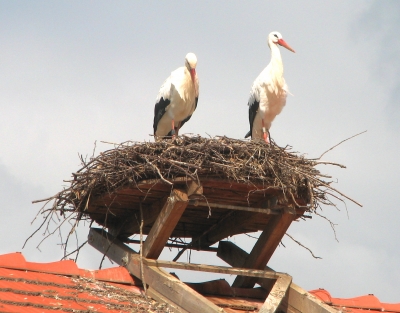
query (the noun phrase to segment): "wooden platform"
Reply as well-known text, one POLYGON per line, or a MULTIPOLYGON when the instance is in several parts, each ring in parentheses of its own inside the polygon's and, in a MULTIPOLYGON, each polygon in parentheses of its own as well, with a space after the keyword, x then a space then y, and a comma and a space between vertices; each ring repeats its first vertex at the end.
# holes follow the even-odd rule
POLYGON ((303 215, 306 209, 306 199, 287 199, 281 190, 267 186, 243 184, 231 181, 201 178, 201 182, 178 178, 170 184, 162 179, 143 181, 137 185, 122 189, 112 194, 107 194, 92 198, 88 204, 87 211, 93 219, 108 229, 91 229, 89 236, 89 243, 118 264, 125 266, 132 275, 142 280, 148 286, 147 293, 158 300, 167 302, 178 312, 275 312, 279 309, 284 312, 335 312, 328 308, 321 309, 320 303, 310 300, 291 287, 291 277, 283 273, 277 273, 266 266, 292 221, 303 215), (229 274, 237 276, 231 287, 222 281, 208 282, 201 284, 186 284, 160 268, 175 268, 187 270, 229 274), (226 267, 203 264, 175 262, 186 249, 215 251, 219 257, 233 267, 226 267), (222 240, 232 235, 257 231, 263 231, 249 254, 233 244, 222 240), (159 256, 169 240, 175 237, 192 238, 189 244, 179 246, 180 252, 173 261, 159 260, 159 256), (142 233, 147 235, 140 254, 123 243, 130 235, 139 233, 141 223, 143 223, 142 233), (314 306, 319 310, 310 310, 308 305, 314 306), (252 288, 258 283, 262 288, 252 288), (218 242, 218 249, 211 246, 218 242), (294 307, 287 299, 293 299, 294 307), (308 307, 303 309, 304 302, 308 307))
MULTIPOLYGON (((201 245, 206 246, 217 242, 222 239, 236 234, 253 232, 263 230, 269 221, 272 215, 280 214, 285 211, 296 214, 296 219, 304 213, 306 207, 299 207, 294 204, 290 207, 280 205, 279 201, 284 197, 281 190, 267 186, 243 184, 232 181, 202 178, 200 185, 185 178, 179 178, 174 180, 172 186, 159 179, 144 181, 137 185, 122 189, 112 194, 106 194, 90 200, 87 211, 92 219, 96 220, 101 225, 114 229, 119 228, 119 234, 126 237, 139 233, 140 218, 140 205, 142 205, 144 222, 143 234, 148 234, 155 220, 159 214, 167 198, 171 196, 173 190, 177 190, 186 202, 186 207, 170 237, 194 238, 199 237, 213 226, 213 231, 207 235, 208 242, 202 241, 201 245), (221 223, 218 228, 214 225, 221 223), (220 232, 222 227, 226 231, 220 232), (224 225, 230 225, 228 229, 224 225)), ((296 199, 297 204, 306 205, 303 199, 296 199)))

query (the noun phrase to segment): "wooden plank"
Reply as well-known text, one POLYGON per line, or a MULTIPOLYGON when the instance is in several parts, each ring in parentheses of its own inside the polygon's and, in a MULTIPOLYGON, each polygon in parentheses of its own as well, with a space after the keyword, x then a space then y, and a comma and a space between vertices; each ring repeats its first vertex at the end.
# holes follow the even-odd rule
POLYGON ((232 211, 230 215, 225 218, 222 218, 217 224, 213 225, 213 228, 207 233, 203 236, 198 239, 202 246, 208 246, 212 245, 221 240, 228 237, 242 232, 243 225, 250 224, 258 218, 262 214, 257 213, 243 212, 236 212, 232 211))
POLYGON ((153 225, 143 245, 143 257, 154 259, 158 258, 178 222, 186 208, 188 204, 188 197, 186 193, 182 191, 174 189, 171 193, 153 225))
POLYGON ((241 268, 221 266, 216 266, 210 265, 180 262, 167 261, 163 260, 143 259, 143 261, 146 265, 158 267, 173 268, 184 270, 188 270, 197 271, 219 273, 223 274, 242 275, 248 277, 258 277, 263 278, 278 279, 277 273, 273 271, 257 270, 241 268))
MULTIPOLYGON (((219 251, 217 247, 206 247, 204 248, 199 248, 197 249, 193 248, 193 250, 200 251, 215 252, 219 251)), ((181 244, 165 243, 165 247, 168 247, 180 249, 187 247, 185 246, 187 245, 181 244)), ((141 243, 140 240, 136 240, 128 239, 123 241, 126 243, 139 244, 141 243)))
MULTIPOLYGON (((279 308, 285 312, 296 313, 306 312, 319 313, 338 313, 338 311, 323 302, 300 287, 292 282, 289 287, 287 294, 283 299, 279 308)), ((231 242, 225 241, 218 242, 219 243, 217 256, 232 266, 242 266, 249 254, 231 242)), ((275 281, 271 279, 264 279, 260 278, 256 282, 268 291, 270 290, 275 281)), ((267 266, 266 265, 265 270, 274 270, 267 266)))
MULTIPOLYGON (((260 313, 270 313, 275 312, 280 305, 287 292, 292 280, 291 276, 283 273, 277 273, 278 278, 276 280, 270 279, 260 279, 256 282, 268 291, 268 296, 260 310, 260 313)), ((245 262, 249 254, 232 243, 225 241, 221 241, 219 244, 217 256, 218 256, 222 259, 229 264, 233 266, 241 266, 240 264, 245 262)), ((274 271, 266 266, 265 269, 266 270, 274 271)))
POLYGON ((177 313, 191 313, 178 306, 173 302, 169 299, 165 297, 150 286, 149 286, 147 290, 146 295, 147 295, 153 299, 161 303, 166 303, 168 304, 170 309, 172 309, 172 312, 177 313))
POLYGON ((240 211, 253 212, 265 214, 274 214, 276 215, 281 213, 281 209, 285 207, 277 207, 272 209, 262 208, 257 208, 241 206, 224 204, 208 202, 204 202, 196 200, 190 200, 189 203, 190 205, 206 207, 214 208, 218 208, 230 210, 236 210, 240 211))
MULTIPOLYGON (((265 220, 266 216, 268 222, 270 217, 271 216, 259 213, 249 212, 241 211, 243 212, 234 212, 225 218, 221 219, 206 235, 201 241, 201 246, 209 246, 223 239, 233 235, 243 233, 245 225, 251 225, 257 221, 261 220, 265 220)), ((265 199, 256 204, 262 209, 269 209, 275 206, 277 202, 275 198, 265 199)))
POLYGON ((280 309, 286 312, 291 313, 305 312, 320 313, 339 313, 343 311, 332 307, 328 305, 296 284, 292 283, 289 288, 287 296, 284 299, 280 309))
MULTIPOLYGON (((163 198, 164 202, 158 201, 154 202, 151 206, 147 205, 142 205, 143 219, 143 226, 145 227, 154 223, 156 220, 162 209, 163 204, 167 198, 163 198)), ((131 236, 129 235, 140 233, 140 224, 141 222, 140 209, 128 219, 128 221, 121 231, 121 235, 123 234, 127 237, 131 236)))
POLYGON ((191 181, 187 183, 186 194, 187 192, 188 197, 202 195, 203 193, 203 188, 201 185, 194 181, 191 181))
MULTIPOLYGON (((264 269, 288 228, 296 215, 285 213, 281 215, 272 216, 253 248, 242 267, 254 269, 264 269)), ((232 286, 234 287, 251 288, 255 285, 257 279, 250 277, 238 276, 235 280, 232 286)))
POLYGON ((163 270, 156 267, 143 264, 143 278, 141 274, 141 264, 140 255, 125 245, 113 236, 101 229, 91 228, 89 235, 89 244, 104 254, 104 253, 111 259, 118 264, 126 267, 129 272, 143 281, 149 286, 150 290, 154 289, 158 294, 174 303, 177 306, 188 312, 195 313, 209 313, 224 312, 223 310, 186 285, 178 279, 163 270))
POLYGON ((190 287, 200 293, 204 295, 222 296, 229 297, 242 297, 247 298, 260 299, 264 300, 267 296, 267 292, 262 288, 232 288, 229 284, 224 278, 216 280, 198 283, 185 283, 190 287))
POLYGON ((263 305, 260 309, 259 313, 272 313, 276 312, 278 308, 281 304, 283 300, 286 295, 290 285, 292 281, 292 276, 285 274, 279 274, 279 278, 276 281, 272 289, 269 293, 263 305))

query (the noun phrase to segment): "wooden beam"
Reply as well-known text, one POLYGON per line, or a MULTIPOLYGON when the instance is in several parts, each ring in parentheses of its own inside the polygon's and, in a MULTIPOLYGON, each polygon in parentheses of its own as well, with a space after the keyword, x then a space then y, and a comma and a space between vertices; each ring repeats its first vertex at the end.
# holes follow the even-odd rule
MULTIPOLYGON (((290 285, 286 295, 281 302, 279 308, 285 312, 294 313, 304 312, 323 313, 338 313, 338 311, 323 302, 300 287, 292 282, 290 285)), ((232 266, 242 266, 249 254, 231 242, 226 241, 222 241, 219 243, 217 256, 232 266)), ((271 279, 264 279, 260 278, 256 282, 268 291, 270 290, 275 281, 271 279)), ((274 270, 267 266, 264 269, 273 271, 274 270)))
POLYGON ((203 195, 203 187, 196 182, 192 180, 190 181, 188 181, 187 185, 186 192, 188 196, 188 197, 195 196, 203 195))
MULTIPOLYGON (((140 227, 141 219, 139 206, 134 210, 129 217, 125 217, 123 220, 119 220, 117 224, 113 225, 107 226, 108 229, 111 234, 122 238, 126 238, 131 236, 131 235, 140 233, 140 227)), ((155 202, 151 206, 143 204, 142 210, 143 214, 143 227, 154 223, 162 209, 163 205, 168 198, 166 196, 165 198, 155 202)))
POLYGON ((143 257, 147 258, 156 259, 158 258, 173 231, 186 208, 188 204, 188 197, 186 193, 175 188, 171 193, 153 225, 143 245, 143 257))
MULTIPOLYGON (((191 248, 194 250, 199 251, 217 252, 218 248, 216 247, 206 247, 198 248, 200 247, 191 248)), ((166 243, 165 246, 166 247, 176 248, 179 249, 186 248, 187 245, 183 244, 166 243)), ((140 244, 141 243, 140 240, 126 239, 127 240, 123 240, 123 242, 128 243, 136 244, 140 244)))
MULTIPOLYGON (((277 279, 258 279, 257 283, 268 291, 268 296, 265 301, 259 312, 262 313, 270 313, 275 312, 280 305, 287 292, 292 280, 292 276, 282 273, 277 273, 277 279)), ((230 242, 225 241, 221 241, 219 244, 217 256, 218 256, 226 262, 232 266, 241 266, 241 264, 245 262, 249 255, 248 253, 238 247, 234 244, 230 242)), ((272 269, 266 266, 264 269, 269 271, 273 271, 272 269)))
POLYGON ((256 277, 263 278, 278 279, 278 274, 273 271, 257 270, 241 268, 221 266, 216 266, 210 265, 180 262, 167 261, 161 260, 143 259, 144 264, 150 266, 170 268, 174 268, 183 270, 187 270, 207 272, 236 275, 242 275, 248 277, 256 277))
MULTIPOLYGON (((229 241, 220 241, 218 245, 218 249, 217 256, 230 265, 234 267, 242 267, 249 254, 237 246, 233 243, 229 241)), ((269 292, 272 288, 276 281, 276 279, 257 279, 257 283, 261 286, 267 291, 269 292)), ((266 266, 264 269, 273 270, 266 266)))
POLYGON ((210 246, 221 240, 233 235, 237 234, 242 232, 241 225, 250 224, 255 220, 259 218, 260 213, 256 213, 236 211, 231 211, 216 224, 214 224, 210 230, 206 233, 198 238, 197 237, 197 241, 201 247, 210 246), (234 230, 237 229, 237 231, 234 230))
POLYGON ((276 214, 274 215, 280 214, 282 210, 280 209, 285 209, 285 207, 276 207, 272 209, 264 208, 258 208, 239 206, 234 205, 222 204, 208 202, 204 202, 196 200, 190 200, 189 203, 190 205, 208 207, 215 208, 219 208, 231 210, 235 210, 242 211, 259 213, 266 214, 276 214))
POLYGON ((292 313, 304 312, 327 313, 339 313, 344 311, 332 307, 325 303, 296 284, 292 283, 289 288, 288 293, 284 299, 283 302, 279 308, 285 312, 292 313))
MULTIPOLYGON (((199 239, 201 246, 209 246, 214 244, 219 241, 232 235, 242 233, 242 225, 247 224, 251 224, 259 219, 262 213, 249 212, 243 211, 235 212, 237 211, 230 211, 226 217, 222 219, 209 230, 204 237, 199 239)), ((274 197, 260 201, 257 205, 258 207, 264 210, 274 208, 277 204, 277 199, 274 197)))
POLYGON ((168 298, 165 297, 150 286, 147 289, 146 295, 147 295, 153 299, 161 303, 167 303, 172 310, 172 312, 179 313, 191 313, 187 311, 178 306, 168 298))
POLYGON ((267 292, 262 288, 232 288, 229 284, 224 278, 216 280, 198 283, 185 283, 190 287, 200 293, 204 295, 205 294, 214 296, 237 297, 260 299, 264 300, 267 296, 267 292))
MULTIPOLYGON (((291 223, 297 215, 285 213, 281 215, 272 216, 253 248, 251 252, 242 266, 243 268, 258 269, 264 269, 291 223)), ((234 287, 251 288, 255 285, 257 279, 250 277, 238 276, 235 280, 232 286, 234 287)))
POLYGON ((153 289, 158 296, 164 299, 168 299, 176 306, 183 309, 182 312, 201 313, 220 313, 224 312, 223 310, 186 285, 178 279, 163 270, 156 267, 144 264, 141 272, 141 260, 140 255, 125 245, 113 236, 101 229, 91 228, 89 234, 88 243, 118 264, 124 266, 133 275, 145 282, 149 287, 150 295, 153 289), (142 276, 142 270, 144 275, 142 276))
POLYGON ((292 281, 292 276, 285 274, 279 274, 279 278, 276 281, 274 285, 268 295, 263 305, 260 309, 259 313, 271 313, 276 312, 278 308, 282 302, 288 291, 290 285, 292 281))

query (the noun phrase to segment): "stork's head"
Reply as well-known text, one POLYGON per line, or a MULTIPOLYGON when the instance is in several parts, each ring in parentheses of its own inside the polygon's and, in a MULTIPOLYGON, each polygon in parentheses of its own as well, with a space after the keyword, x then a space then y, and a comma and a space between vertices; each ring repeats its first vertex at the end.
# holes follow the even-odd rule
POLYGON ((290 47, 283 39, 281 34, 279 32, 275 31, 273 32, 271 32, 268 37, 268 44, 271 48, 271 44, 276 44, 280 45, 293 52, 295 52, 295 50, 290 47))
POLYGON ((197 59, 196 55, 193 53, 188 53, 185 58, 185 65, 188 70, 189 70, 193 83, 195 84, 196 71, 197 59))

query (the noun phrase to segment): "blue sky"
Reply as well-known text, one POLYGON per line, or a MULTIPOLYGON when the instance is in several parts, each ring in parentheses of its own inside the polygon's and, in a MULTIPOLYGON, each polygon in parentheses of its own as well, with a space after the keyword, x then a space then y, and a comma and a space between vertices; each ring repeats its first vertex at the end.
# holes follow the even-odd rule
MULTIPOLYGON (((269 32, 277 29, 295 50, 295 54, 281 48, 286 80, 293 95, 288 97, 286 107, 273 123, 270 134, 279 145, 289 144, 298 152, 314 158, 342 140, 364 130, 365 134, 343 144, 327 154, 323 159, 345 164, 347 169, 320 167, 321 171, 333 175, 337 180, 335 187, 364 204, 363 209, 347 202, 347 209, 338 203, 339 211, 326 206, 322 212, 336 223, 337 243, 328 223, 320 218, 293 224, 288 233, 312 249, 322 260, 314 260, 308 252, 286 238, 269 263, 274 269, 291 274, 295 282, 306 289, 325 288, 338 297, 349 297, 371 293, 388 302, 399 302, 400 260, 397 193, 400 188, 399 176, 400 60, 400 19, 400 3, 396 1, 357 1, 312 1, 258 2, 227 1, 167 2, 95 1, 4 1, 0 3, 0 174, 0 195, 2 199, 2 227, 0 231, 0 253, 20 251, 24 240, 36 229, 37 224, 29 225, 41 205, 31 205, 32 200, 48 197, 61 189, 64 183, 79 166, 78 153, 91 155, 95 140, 115 142, 151 140, 154 101, 160 86, 171 71, 183 64, 186 53, 191 51, 197 54, 200 91, 199 108, 181 131, 203 135, 223 135, 241 139, 248 130, 247 101, 252 81, 269 62, 270 54, 266 41, 269 32)), ((62 253, 57 234, 43 244, 40 252, 35 247, 42 237, 39 233, 22 252, 29 261, 49 262, 59 259, 62 253)), ((82 253, 78 262, 81 267, 97 268, 101 256, 88 246, 82 253)), ((253 243, 251 237, 231 239, 249 251, 253 243)), ((85 238, 88 225, 81 225, 80 237, 85 238)), ((205 256, 193 254, 193 260, 200 262, 205 256)), ((98 143, 97 151, 108 149, 107 145, 98 143)))

